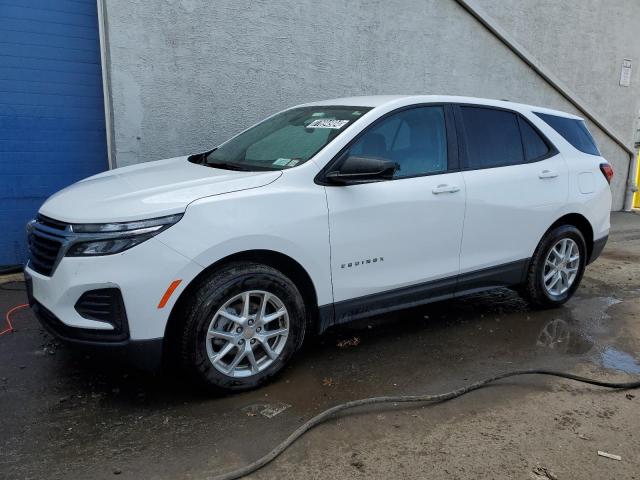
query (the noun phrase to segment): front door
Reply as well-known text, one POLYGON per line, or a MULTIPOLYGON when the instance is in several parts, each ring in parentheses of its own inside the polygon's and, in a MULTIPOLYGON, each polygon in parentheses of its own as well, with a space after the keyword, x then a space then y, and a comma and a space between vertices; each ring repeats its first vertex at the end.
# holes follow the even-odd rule
POLYGON ((461 172, 451 172, 451 158, 458 159, 454 136, 446 105, 428 105, 401 110, 379 120, 357 137, 345 155, 368 156, 395 161, 399 166, 392 180, 345 186, 327 186, 331 251, 331 264, 337 322, 387 310, 399 305, 407 306, 424 302, 425 296, 448 296, 454 287, 459 268, 459 256, 465 205, 465 189, 461 172))

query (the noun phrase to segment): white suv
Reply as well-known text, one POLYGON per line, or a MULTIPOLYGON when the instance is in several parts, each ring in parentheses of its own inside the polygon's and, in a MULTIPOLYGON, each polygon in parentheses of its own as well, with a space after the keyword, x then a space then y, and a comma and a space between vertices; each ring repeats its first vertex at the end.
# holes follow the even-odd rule
POLYGON ((208 152, 116 169, 85 179, 50 197, 28 227, 31 256, 26 272, 30 303, 47 329, 68 342, 122 351, 145 366, 159 365, 160 356, 176 358, 194 378, 213 389, 240 390, 261 385, 282 369, 310 333, 359 318, 502 286, 512 286, 536 307, 554 307, 567 301, 577 289, 586 265, 600 254, 608 237, 612 168, 601 156, 583 120, 570 114, 502 101, 443 96, 374 96, 331 100, 298 106, 276 114, 208 152))

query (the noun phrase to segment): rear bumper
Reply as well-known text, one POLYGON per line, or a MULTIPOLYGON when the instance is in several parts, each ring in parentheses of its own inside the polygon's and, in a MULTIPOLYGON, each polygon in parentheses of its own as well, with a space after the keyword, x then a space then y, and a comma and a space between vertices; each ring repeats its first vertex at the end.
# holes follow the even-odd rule
POLYGON ((599 257, 603 250, 606 244, 608 239, 608 235, 607 235, 593 242, 593 246, 589 260, 587 263, 589 264, 595 261, 599 257))
POLYGON ((145 340, 133 340, 129 339, 118 341, 109 341, 97 340, 91 332, 84 329, 69 327, 62 322, 51 312, 29 295, 29 302, 32 310, 45 329, 58 339, 65 343, 75 347, 108 356, 123 363, 148 371, 155 371, 160 369, 162 364, 163 338, 145 340))

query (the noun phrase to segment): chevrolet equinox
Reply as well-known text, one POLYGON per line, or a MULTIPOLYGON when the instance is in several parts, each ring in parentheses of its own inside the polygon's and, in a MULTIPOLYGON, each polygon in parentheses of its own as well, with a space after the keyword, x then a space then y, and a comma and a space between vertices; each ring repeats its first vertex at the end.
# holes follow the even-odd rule
POLYGON ((510 102, 447 96, 370 96, 309 103, 279 112, 207 152, 120 168, 87 178, 51 196, 28 225, 30 259, 25 270, 30 304, 45 328, 66 342, 122 352, 130 360, 146 367, 159 366, 161 358, 174 358, 193 379, 212 389, 234 391, 260 386, 281 371, 309 335, 347 321, 499 287, 512 287, 534 307, 547 308, 563 304, 576 292, 585 268, 601 253, 608 237, 612 168, 601 155, 582 118, 562 112, 510 102))

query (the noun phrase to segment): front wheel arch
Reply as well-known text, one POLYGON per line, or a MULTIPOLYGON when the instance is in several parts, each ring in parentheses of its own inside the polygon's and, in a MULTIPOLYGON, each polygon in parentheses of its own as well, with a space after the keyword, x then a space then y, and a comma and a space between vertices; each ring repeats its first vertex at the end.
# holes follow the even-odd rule
POLYGON ((210 276, 212 272, 234 262, 244 261, 263 264, 272 267, 291 279, 299 290, 307 307, 308 317, 307 332, 317 331, 318 313, 318 303, 316 289, 310 275, 299 262, 285 254, 271 250, 249 250, 232 254, 217 261, 201 271, 181 293, 173 307, 165 328, 163 344, 163 358, 172 357, 175 353, 175 340, 182 325, 182 313, 185 307, 185 302, 191 296, 192 292, 198 288, 202 281, 210 276))

